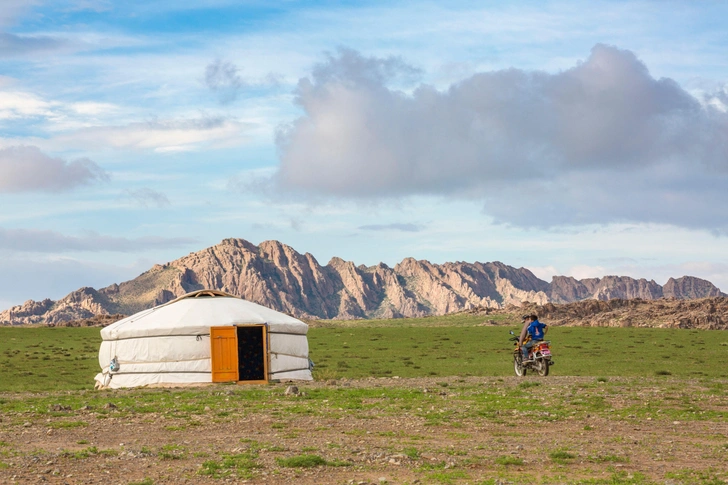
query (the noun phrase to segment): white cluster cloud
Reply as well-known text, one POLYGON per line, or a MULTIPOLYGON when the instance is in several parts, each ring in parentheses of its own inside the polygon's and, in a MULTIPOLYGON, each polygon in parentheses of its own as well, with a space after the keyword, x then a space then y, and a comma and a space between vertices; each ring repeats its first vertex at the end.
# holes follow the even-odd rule
POLYGON ((714 92, 704 95, 705 103, 717 110, 723 113, 728 113, 728 84, 719 89, 714 92))
POLYGON ((0 76, 0 122, 9 127, 16 121, 36 123, 36 127, 45 127, 52 132, 61 132, 66 130, 92 126, 104 120, 119 114, 123 109, 119 106, 111 103, 91 101, 67 102, 56 100, 49 100, 31 92, 14 89, 17 80, 7 77, 0 76))
POLYGON ((299 82, 296 99, 306 114, 279 132, 280 168, 274 179, 280 187, 307 195, 355 198, 387 198, 424 194, 474 198, 485 201, 485 212, 499 222, 525 226, 549 226, 621 222, 655 222, 728 233, 728 142, 728 114, 711 104, 703 104, 670 79, 655 79, 633 53, 610 46, 596 44, 587 60, 556 74, 515 69, 478 73, 442 91, 423 84, 408 93, 389 87, 397 76, 411 76, 414 71, 396 59, 365 58, 354 51, 341 50, 299 82))
POLYGON ((245 137, 244 131, 249 128, 249 124, 221 117, 201 117, 158 120, 143 122, 137 122, 116 126, 97 126, 85 128, 57 136, 54 142, 63 146, 83 146, 87 148, 103 149, 108 148, 140 150, 151 150, 162 153, 195 150, 202 146, 221 147, 238 145, 245 137))
POLYGON ((21 91, 0 91, 0 121, 9 121, 26 118, 37 118, 35 117, 50 118, 58 115, 54 112, 54 104, 43 99, 33 94, 21 91))
POLYGON ((61 150, 94 149, 151 150, 162 153, 169 152, 190 151, 205 147, 219 148, 239 145, 246 137, 246 133, 254 127, 253 123, 239 121, 225 116, 211 116, 203 115, 188 117, 153 118, 146 121, 126 122, 127 108, 113 103, 93 101, 68 102, 45 98, 37 94, 13 88, 14 80, 5 78, 6 89, 0 89, 0 124, 10 127, 19 122, 23 127, 32 126, 36 132, 53 134, 49 137, 32 137, 33 143, 47 149, 61 150))
POLYGON ((70 190, 79 186, 95 182, 108 180, 108 175, 94 162, 87 158, 82 158, 68 162, 58 158, 50 157, 34 146, 15 146, 0 149, 0 193, 12 193, 37 191, 60 192, 70 190))

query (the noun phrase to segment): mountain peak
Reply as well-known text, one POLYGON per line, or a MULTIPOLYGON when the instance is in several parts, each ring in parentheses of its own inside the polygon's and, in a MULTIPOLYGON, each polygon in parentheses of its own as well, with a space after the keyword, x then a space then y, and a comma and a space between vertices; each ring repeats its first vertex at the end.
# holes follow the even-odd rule
POLYGON ((383 263, 368 267, 334 256, 324 267, 310 254, 301 254, 291 247, 275 240, 263 241, 257 247, 243 238, 225 238, 218 244, 165 264, 157 264, 134 279, 97 290, 89 287, 80 288, 59 300, 29 301, 0 313, 0 324, 57 323, 102 315, 129 314, 164 303, 191 291, 202 289, 220 290, 298 317, 330 319, 379 318, 438 315, 479 307, 499 308, 509 304, 534 303, 564 303, 590 299, 606 300, 639 298, 649 300, 665 297, 686 299, 725 295, 708 281, 688 276, 670 278, 663 288, 652 280, 615 276, 578 280, 572 277, 555 276, 550 283, 540 280, 529 269, 513 267, 501 262, 473 263, 462 262, 438 264, 407 257, 392 268, 383 263))

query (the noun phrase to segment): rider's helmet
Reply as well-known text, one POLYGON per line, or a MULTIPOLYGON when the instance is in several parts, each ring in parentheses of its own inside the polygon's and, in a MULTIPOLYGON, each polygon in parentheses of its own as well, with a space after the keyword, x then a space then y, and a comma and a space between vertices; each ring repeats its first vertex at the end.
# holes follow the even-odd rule
POLYGON ((522 321, 528 320, 530 317, 530 315, 523 315, 522 317, 522 321))

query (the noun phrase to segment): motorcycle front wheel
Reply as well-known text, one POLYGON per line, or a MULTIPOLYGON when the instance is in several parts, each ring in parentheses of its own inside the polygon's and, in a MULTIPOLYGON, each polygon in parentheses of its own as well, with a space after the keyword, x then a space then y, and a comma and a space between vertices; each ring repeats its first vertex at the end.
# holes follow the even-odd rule
POLYGON ((520 377, 524 377, 526 374, 526 369, 524 365, 522 364, 522 360, 520 356, 514 355, 514 370, 516 375, 520 377))
POLYGON ((548 375, 549 373, 549 368, 550 366, 548 360, 542 358, 537 360, 537 372, 539 376, 544 377, 548 375))

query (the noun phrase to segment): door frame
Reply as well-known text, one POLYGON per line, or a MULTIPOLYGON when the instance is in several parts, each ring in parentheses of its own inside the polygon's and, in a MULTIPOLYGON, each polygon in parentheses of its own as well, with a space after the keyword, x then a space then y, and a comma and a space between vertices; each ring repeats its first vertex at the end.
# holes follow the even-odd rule
POLYGON ((238 380, 237 385, 258 384, 267 384, 269 381, 269 370, 268 331, 267 324, 241 324, 233 326, 236 328, 236 343, 237 341, 237 327, 262 327, 263 358, 264 368, 264 379, 260 380, 238 380))

